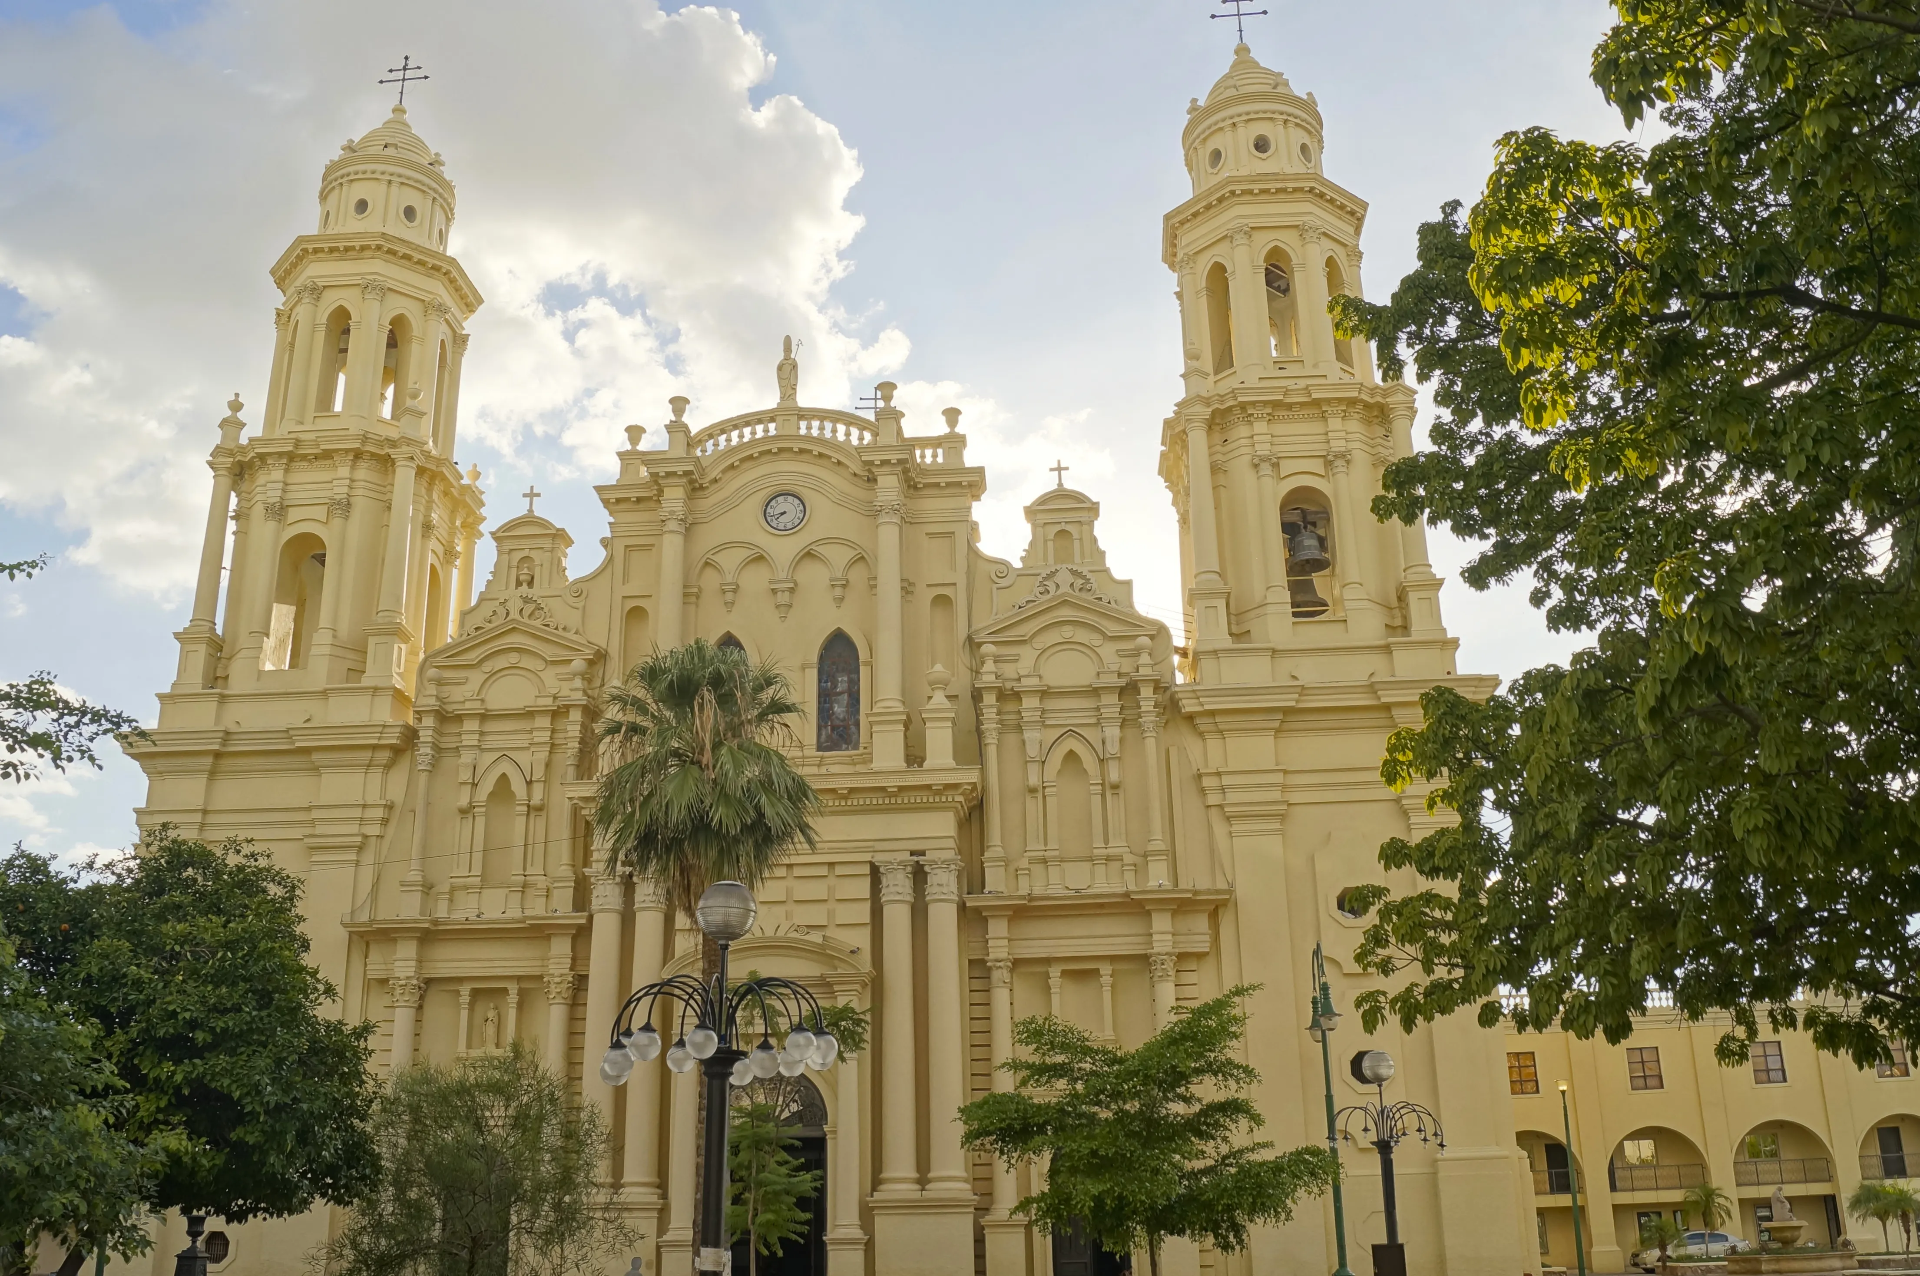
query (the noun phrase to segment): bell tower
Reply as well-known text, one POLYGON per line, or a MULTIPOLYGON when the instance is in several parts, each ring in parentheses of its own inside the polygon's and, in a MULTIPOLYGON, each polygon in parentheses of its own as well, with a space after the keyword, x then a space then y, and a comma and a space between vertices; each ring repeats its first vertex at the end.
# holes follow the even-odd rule
POLYGON ((1377 383, 1365 342, 1337 336, 1327 310, 1330 295, 1358 292, 1365 202, 1327 179, 1322 170, 1323 122, 1317 104, 1239 44, 1230 66, 1206 97, 1191 103, 1182 143, 1194 195, 1164 218, 1163 259, 1177 274, 1184 346, 1183 396, 1164 426, 1161 469, 1180 515, 1191 681, 1260 684, 1307 676, 1357 678, 1451 673, 1454 643, 1442 630, 1423 528, 1380 524, 1369 511, 1383 465, 1410 452, 1415 396, 1410 387, 1377 383))
POLYGON ((481 518, 480 492, 452 461, 467 322, 482 300, 458 262, 445 251, 456 202, 440 156, 418 138, 398 105, 387 119, 342 150, 323 170, 316 231, 295 239, 270 272, 286 301, 275 313, 274 354, 258 431, 244 442, 236 398, 210 461, 216 476, 191 621, 179 635, 183 657, 161 717, 197 716, 222 695, 248 697, 240 721, 405 721, 421 653, 445 640, 471 592, 472 553, 481 518), (231 570, 220 588, 231 520, 231 570))

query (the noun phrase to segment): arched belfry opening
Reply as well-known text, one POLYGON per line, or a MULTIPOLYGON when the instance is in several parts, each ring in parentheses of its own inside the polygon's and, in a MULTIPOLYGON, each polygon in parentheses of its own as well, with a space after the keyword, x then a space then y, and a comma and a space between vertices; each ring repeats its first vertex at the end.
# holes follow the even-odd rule
POLYGON ((816 719, 816 749, 820 752, 856 751, 860 746, 861 665, 858 647, 843 631, 837 630, 822 644, 818 658, 816 719))
POLYGON ((404 389, 410 377, 411 331, 409 322, 404 314, 396 314, 386 333, 380 388, 380 418, 392 420, 399 409, 405 405, 404 389))
POLYGON ((329 316, 320 350, 322 365, 316 384, 315 411, 338 413, 343 410, 353 326, 350 314, 343 308, 338 308, 329 316))
POLYGON ((1206 273, 1204 286, 1209 343, 1212 359, 1212 372, 1217 375, 1232 370, 1234 366, 1232 320, 1227 271, 1223 263, 1214 262, 1206 273))
POLYGON ((1291 491, 1281 504, 1281 528, 1285 546, 1287 581, 1293 617, 1309 619, 1325 615, 1333 608, 1330 599, 1334 592, 1332 572, 1333 560, 1332 521, 1329 502, 1320 492, 1304 488, 1291 491))
MULTIPOLYGON (((1347 294, 1347 284, 1343 269, 1337 259, 1330 256, 1325 263, 1327 295, 1333 297, 1347 294)), ((1338 336, 1337 331, 1334 340, 1335 356, 1338 363, 1351 371, 1354 365, 1352 338, 1338 336)))
POLYGON ((750 1107, 756 1109, 755 1117, 773 1120, 784 1134, 783 1150, 800 1163, 801 1172, 815 1175, 817 1184, 811 1196, 799 1202, 797 1207, 809 1216, 802 1236, 782 1243, 778 1254, 749 1255, 747 1236, 737 1237, 732 1250, 732 1271, 742 1276, 751 1271, 760 1276, 826 1276, 829 1178, 827 1127, 829 1123, 827 1107, 813 1080, 803 1073, 793 1077, 778 1076, 732 1089, 731 1100, 735 1122, 742 1120, 750 1107))
POLYGON ((281 548, 266 642, 260 667, 267 670, 284 670, 305 668, 318 625, 325 579, 326 545, 316 534, 304 533, 291 537, 281 548))
POLYGON ((1268 251, 1264 264, 1264 284, 1271 353, 1276 360, 1298 357, 1300 350, 1296 300, 1294 294, 1292 263, 1283 248, 1276 246, 1268 251))

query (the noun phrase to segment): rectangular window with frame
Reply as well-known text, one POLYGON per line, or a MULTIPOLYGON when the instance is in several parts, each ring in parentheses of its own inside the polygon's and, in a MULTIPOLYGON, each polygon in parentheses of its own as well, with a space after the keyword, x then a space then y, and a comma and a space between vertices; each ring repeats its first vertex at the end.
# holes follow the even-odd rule
POLYGON ((1891 1047, 1892 1057, 1891 1061, 1876 1065, 1876 1075, 1881 1078, 1905 1078, 1910 1076, 1910 1061, 1904 1045, 1895 1044, 1891 1047))
POLYGON ((1627 1166, 1650 1166, 1656 1164, 1655 1141, 1650 1138, 1629 1138, 1621 1140, 1620 1149, 1620 1164, 1627 1166))
POLYGON ((1782 1043, 1778 1041, 1761 1041, 1750 1044, 1750 1057, 1755 1084, 1784 1084, 1787 1080, 1782 1043))
POLYGON ((1751 1161, 1780 1159, 1779 1135, 1774 1132, 1750 1133, 1745 1140, 1746 1159, 1751 1161))
POLYGON ((1511 1094, 1518 1095, 1539 1094, 1540 1090, 1535 1052, 1508 1052, 1507 1061, 1511 1094))
POLYGON ((1629 1047, 1626 1052, 1630 1089, 1636 1091, 1659 1090, 1664 1088, 1658 1047, 1629 1047))

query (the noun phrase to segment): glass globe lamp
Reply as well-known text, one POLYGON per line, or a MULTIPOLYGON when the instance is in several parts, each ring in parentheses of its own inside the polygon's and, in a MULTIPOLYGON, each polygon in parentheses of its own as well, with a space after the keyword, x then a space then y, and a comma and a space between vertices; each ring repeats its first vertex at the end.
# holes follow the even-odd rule
POLYGON ((712 884, 703 893, 695 909, 696 922, 703 933, 720 944, 729 944, 741 938, 751 930, 757 914, 757 905, 749 889, 740 882, 724 881, 712 884))
POLYGON ((815 1045, 815 1035, 803 1026, 794 1028, 785 1039, 783 1053, 785 1057, 804 1064, 812 1055, 815 1045))
POLYGON ((626 1035, 626 1048, 636 1061, 646 1062, 658 1057, 663 1049, 662 1037, 650 1022, 641 1028, 626 1035))
POLYGON ((626 1082, 634 1067, 634 1059, 625 1046, 617 1044, 609 1047, 604 1056, 599 1069, 599 1074, 602 1082, 610 1086, 619 1086, 626 1082))
POLYGON ((755 1079, 749 1064, 748 1058, 743 1056, 734 1064, 730 1076, 730 1083, 736 1087, 743 1087, 749 1084, 755 1079))
POLYGON ((703 1024, 697 1026, 687 1034, 686 1041, 687 1048, 694 1058, 700 1060, 708 1059, 717 1051, 719 1044, 719 1036, 712 1028, 703 1024))
POLYGON ((698 1062, 688 1048, 685 1039, 683 1038, 674 1043, 666 1052, 665 1061, 667 1067, 675 1073, 684 1073, 690 1071, 698 1062))
POLYGON ((836 1037, 829 1031, 823 1030, 815 1035, 815 1041, 810 1065, 817 1070, 824 1070, 832 1065, 839 1053, 839 1044, 836 1037))
POLYGON ((748 1057, 749 1066, 756 1077, 762 1079, 770 1078, 780 1071, 780 1057, 769 1038, 763 1037, 762 1041, 754 1049, 748 1057))

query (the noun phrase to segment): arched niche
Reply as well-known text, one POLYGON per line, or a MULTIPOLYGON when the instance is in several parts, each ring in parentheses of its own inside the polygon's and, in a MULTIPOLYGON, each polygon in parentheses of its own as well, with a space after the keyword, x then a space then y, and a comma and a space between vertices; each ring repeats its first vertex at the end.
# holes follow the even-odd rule
POLYGON ((646 607, 632 604, 625 611, 622 626, 621 662, 624 669, 631 671, 642 661, 651 650, 650 633, 650 618, 646 607))
POLYGON ((956 627, 954 600, 950 594, 936 592, 930 600, 928 606, 928 643, 931 662, 950 673, 956 672, 958 639, 956 627))
POLYGON ((1298 358, 1300 347, 1294 265, 1284 247, 1275 245, 1266 252, 1263 264, 1263 276, 1271 354, 1276 359, 1298 358))
POLYGON ((1205 273, 1203 288, 1213 373, 1217 375, 1232 370, 1234 365, 1232 321, 1228 274, 1224 263, 1214 261, 1205 273))
POLYGON ((517 769, 509 763, 504 766, 496 766, 478 788, 485 795, 478 805, 481 815, 478 837, 478 876, 483 890, 505 888, 522 869, 524 788, 517 769))
POLYGON ((305 669, 318 624, 325 581, 326 545, 316 533, 298 533, 288 538, 280 549, 273 599, 268 620, 268 638, 260 660, 263 670, 305 669))
MULTIPOLYGON (((1326 293, 1330 297, 1345 295, 1348 290, 1344 270, 1337 258, 1329 255, 1325 264, 1326 293)), ((1336 333, 1334 338, 1335 358, 1341 366, 1351 370, 1354 365, 1352 339, 1340 336, 1336 333)))

